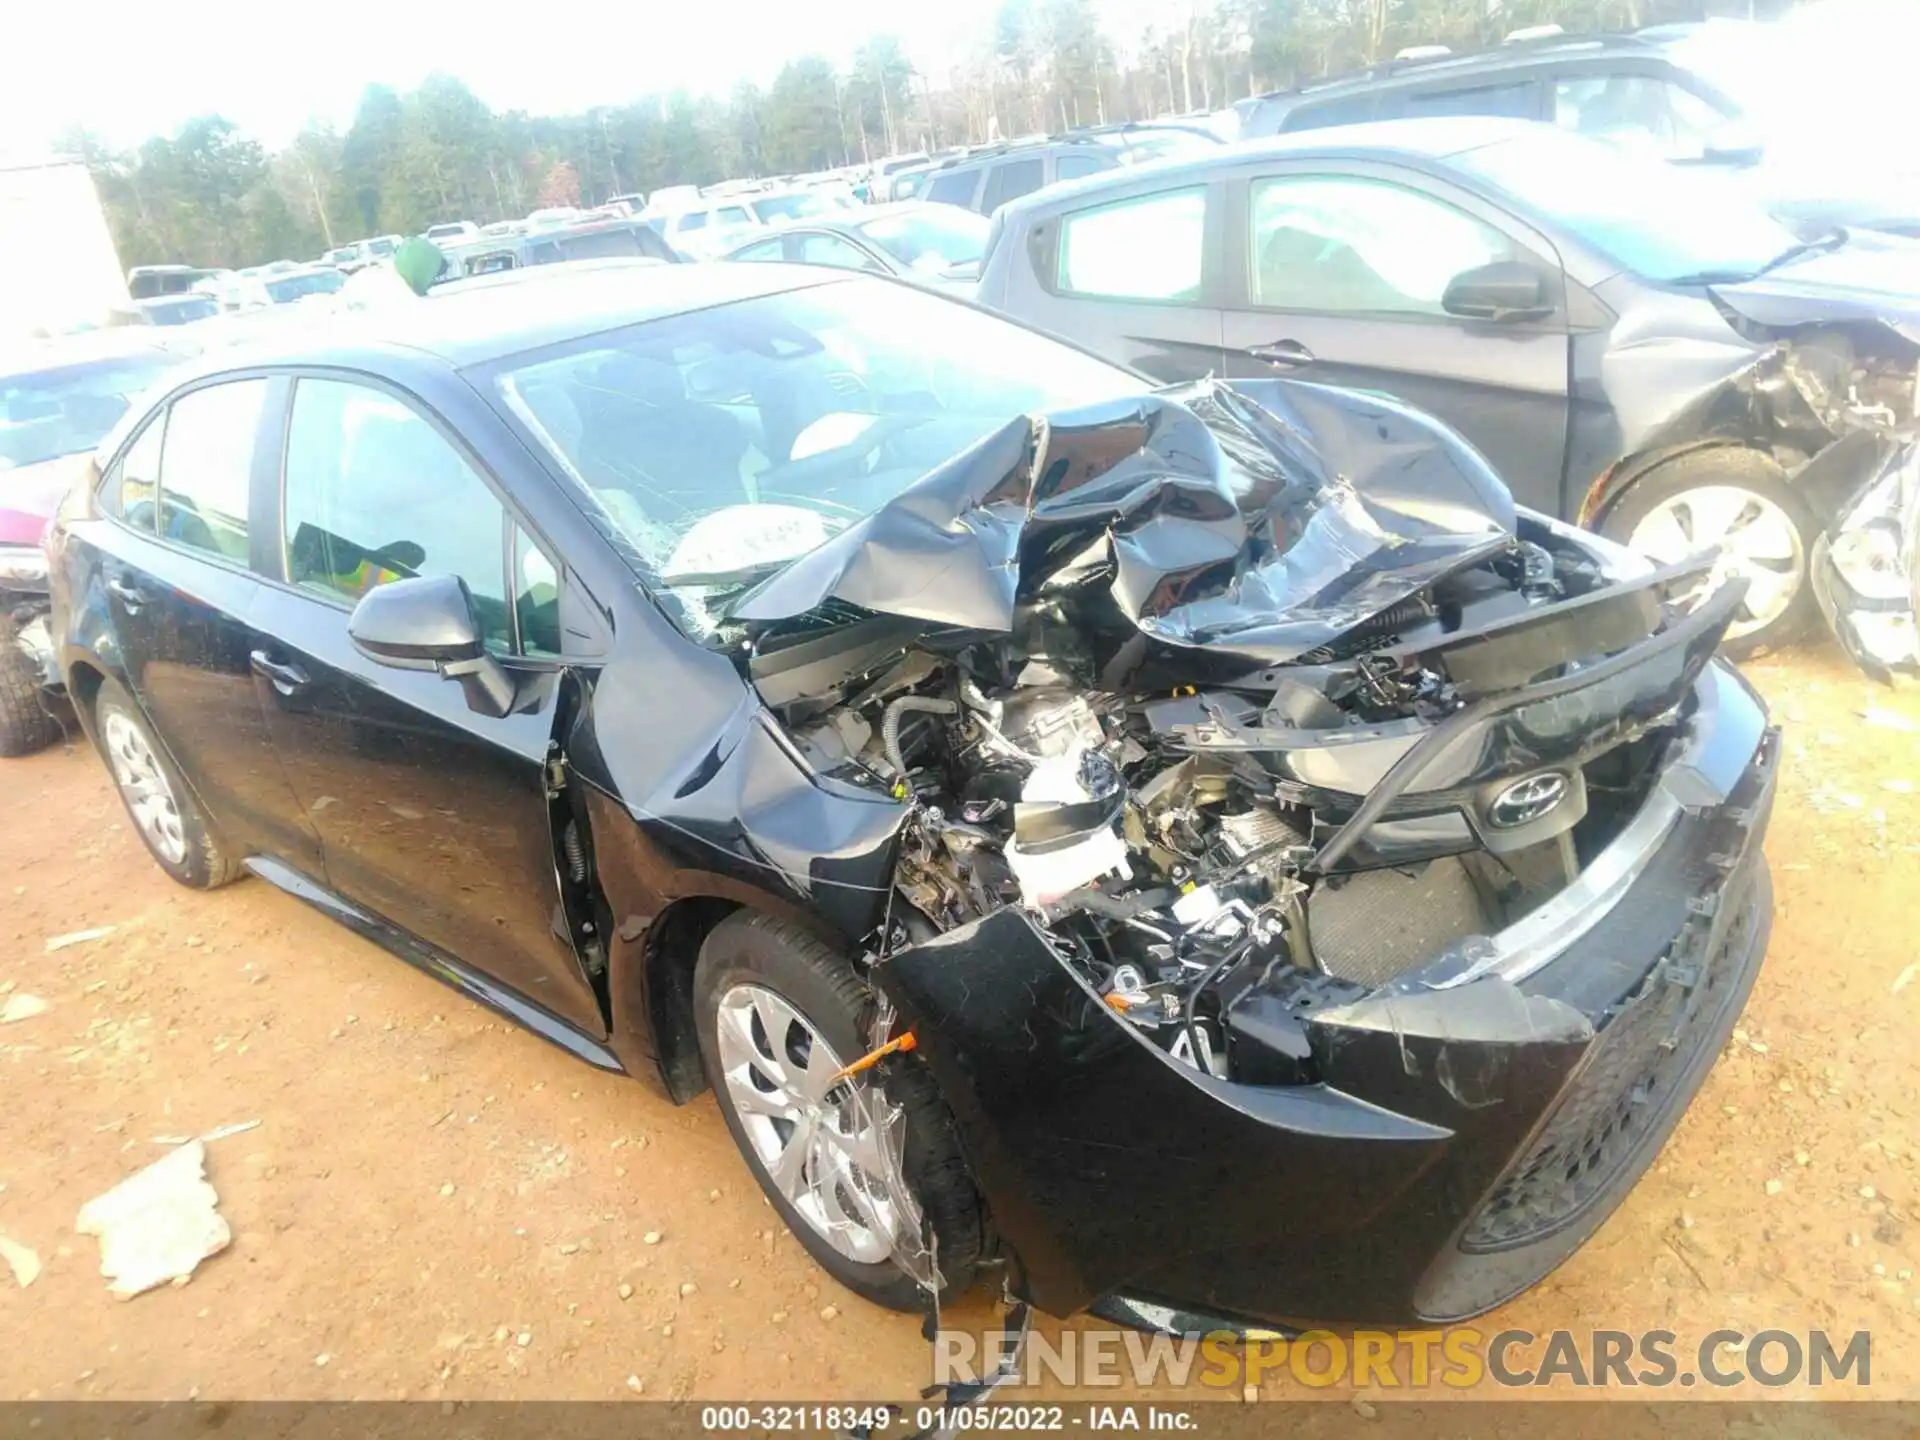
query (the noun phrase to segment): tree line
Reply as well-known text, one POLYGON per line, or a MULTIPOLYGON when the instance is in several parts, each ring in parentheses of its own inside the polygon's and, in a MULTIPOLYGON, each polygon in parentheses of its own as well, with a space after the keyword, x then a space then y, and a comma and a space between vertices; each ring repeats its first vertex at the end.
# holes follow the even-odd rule
POLYGON ((85 131, 68 136, 65 147, 93 170, 123 262, 243 266, 280 258, 305 258, 369 234, 416 233, 435 221, 511 219, 542 205, 587 204, 664 185, 813 171, 900 153, 1168 114, 1215 110, 1247 96, 1374 64, 1411 45, 1444 44, 1457 51, 1495 44, 1517 27, 1557 22, 1570 32, 1625 29, 1668 21, 1778 12, 1794 0, 1167 0, 1163 17, 1139 36, 1110 33, 1097 0, 1000 0, 969 43, 939 66, 915 65, 896 36, 867 37, 842 69, 817 54, 795 57, 764 87, 742 82, 726 97, 663 93, 563 116, 492 110, 455 77, 434 74, 409 93, 369 84, 347 129, 311 124, 280 150, 268 150, 218 114, 198 117, 127 152, 113 151, 85 131))

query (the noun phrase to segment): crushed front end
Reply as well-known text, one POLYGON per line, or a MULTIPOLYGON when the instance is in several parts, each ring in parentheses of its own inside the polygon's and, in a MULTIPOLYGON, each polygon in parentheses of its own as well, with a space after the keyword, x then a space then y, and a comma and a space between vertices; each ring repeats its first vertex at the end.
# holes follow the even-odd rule
POLYGON ((1850 657, 1872 677, 1920 676, 1920 472, 1920 440, 1886 436, 1860 442, 1864 455, 1855 465, 1869 477, 1816 544, 1810 561, 1815 594, 1826 620, 1850 657))
POLYGON ((1479 1313, 1533 1283, 1580 1245, 1645 1169, 1703 1079, 1759 967, 1771 918, 1761 849, 1778 751, 1757 698, 1714 653, 1743 596, 1739 581, 1697 600, 1710 557, 1656 572, 1604 542, 1515 508, 1477 455, 1428 419, 1377 398, 1277 383, 1236 391, 1218 386, 1008 427, 760 589, 738 608, 749 675, 817 774, 900 800, 896 889, 868 956, 891 1034, 907 1031, 944 1092, 1022 1296, 1057 1314, 1118 1297, 1257 1321, 1441 1321, 1479 1313))

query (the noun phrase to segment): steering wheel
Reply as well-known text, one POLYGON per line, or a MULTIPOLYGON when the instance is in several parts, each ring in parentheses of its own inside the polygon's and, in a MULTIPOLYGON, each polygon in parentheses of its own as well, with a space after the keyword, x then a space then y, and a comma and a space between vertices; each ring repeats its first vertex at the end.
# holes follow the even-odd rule
POLYGON ((850 470, 858 474, 868 473, 872 467, 871 462, 884 443, 912 423, 909 418, 896 415, 878 415, 872 424, 847 444, 799 459, 782 462, 760 473, 758 483, 761 494, 782 493, 798 498, 811 500, 810 488, 834 480, 848 477, 850 470))

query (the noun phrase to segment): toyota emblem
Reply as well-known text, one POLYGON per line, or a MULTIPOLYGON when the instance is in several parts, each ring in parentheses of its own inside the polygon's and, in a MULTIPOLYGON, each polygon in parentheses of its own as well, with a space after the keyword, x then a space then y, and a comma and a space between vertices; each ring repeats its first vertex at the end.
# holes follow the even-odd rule
POLYGON ((1567 778, 1560 773, 1547 772, 1526 777, 1512 784, 1498 794, 1488 808, 1488 821, 1497 829, 1514 829, 1538 821, 1553 811, 1565 796, 1568 788, 1567 778))

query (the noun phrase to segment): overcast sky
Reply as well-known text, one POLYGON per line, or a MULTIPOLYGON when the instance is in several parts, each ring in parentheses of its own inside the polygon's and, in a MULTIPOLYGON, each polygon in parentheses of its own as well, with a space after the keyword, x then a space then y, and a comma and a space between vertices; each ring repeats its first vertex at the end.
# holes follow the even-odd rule
MULTIPOLYGON (((661 90, 722 93, 743 77, 766 84, 786 59, 816 51, 839 63, 869 34, 885 30, 901 36, 911 57, 939 86, 967 40, 982 33, 992 13, 988 0, 732 0, 717 5, 670 0, 565 0, 549 6, 493 0, 439 0, 318 6, 197 0, 185 9, 155 8, 152 0, 21 0, 9 7, 0 50, 0 149, 42 147, 72 124, 83 124, 119 147, 171 129, 192 115, 217 111, 266 143, 278 145, 313 117, 346 126, 364 84, 379 81, 406 90, 437 69, 456 75, 493 108, 565 113, 661 90)), ((1170 12, 1173 0, 1100 0, 1116 38, 1130 46, 1154 15, 1170 12)))

